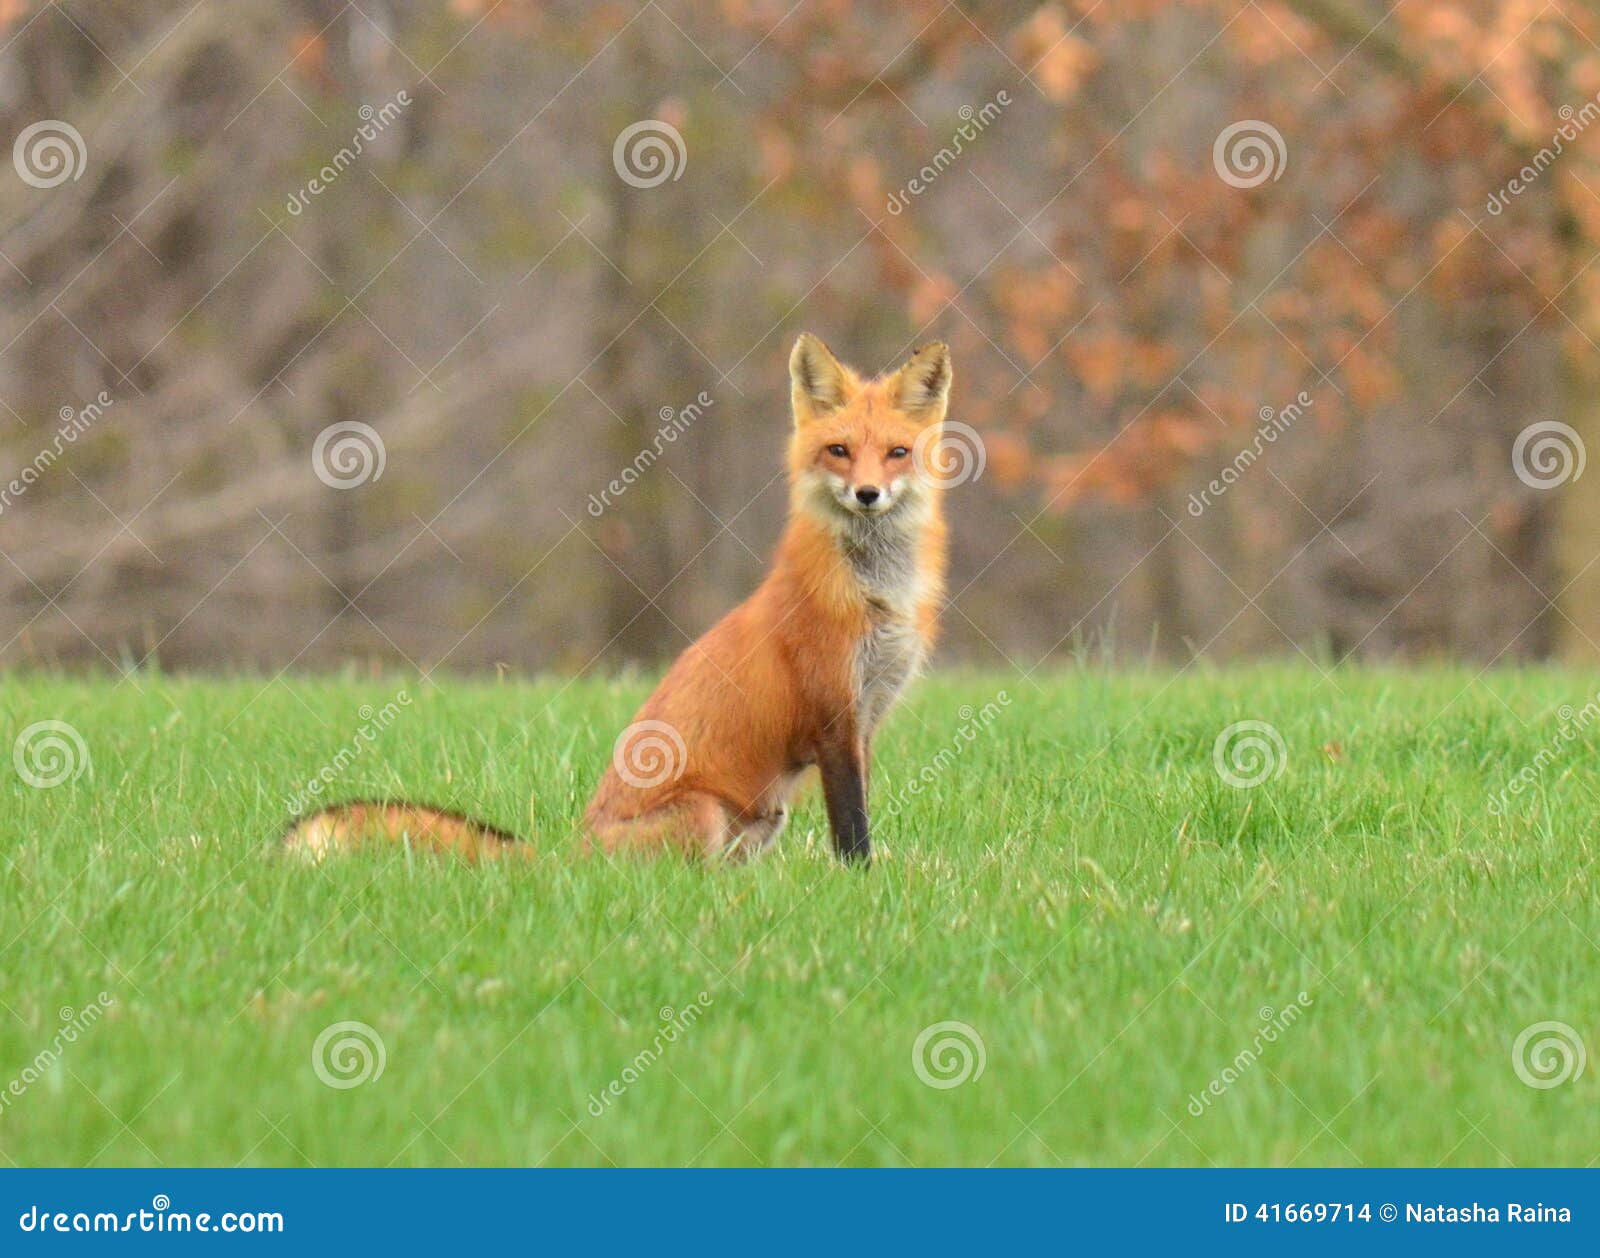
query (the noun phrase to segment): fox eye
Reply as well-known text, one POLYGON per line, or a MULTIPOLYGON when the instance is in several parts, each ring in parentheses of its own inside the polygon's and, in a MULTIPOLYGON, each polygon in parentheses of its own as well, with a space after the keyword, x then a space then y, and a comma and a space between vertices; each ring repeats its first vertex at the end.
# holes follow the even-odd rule
POLYGON ((908 456, 909 450, 903 446, 895 446, 889 452, 889 458, 902 458, 908 456))
POLYGON ((849 452, 847 447, 842 444, 832 444, 827 447, 827 453, 832 456, 838 458, 848 457, 849 452))

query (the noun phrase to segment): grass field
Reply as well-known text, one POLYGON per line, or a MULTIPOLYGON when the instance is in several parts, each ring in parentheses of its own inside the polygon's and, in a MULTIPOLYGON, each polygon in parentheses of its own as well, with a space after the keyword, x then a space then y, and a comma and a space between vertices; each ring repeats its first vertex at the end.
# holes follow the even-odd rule
POLYGON ((648 682, 420 683, 415 680, 194 681, 143 675, 117 683, 12 675, 0 679, 0 1154, 14 1164, 1277 1164, 1586 1164, 1600 1155, 1600 1065, 1548 1088, 1577 1065, 1558 1051, 1600 1050, 1595 738, 1583 710, 1600 676, 1556 671, 1387 673, 1287 667, 1224 672, 1064 672, 1045 678, 951 674, 923 681, 880 735, 873 788, 881 859, 864 875, 833 864, 814 790, 776 851, 744 868, 578 861, 570 827, 648 682), (540 860, 473 868, 393 850, 308 868, 273 851, 289 797, 330 765, 332 799, 387 793, 454 805, 534 838, 540 860), (1217 736, 1239 720, 1268 722, 1263 759, 1221 757, 1235 786, 1218 774, 1217 736), (24 729, 47 719, 71 725, 60 747, 24 729), (1550 1020, 1572 1029, 1534 1032, 1514 1063, 1518 1034, 1550 1020), (1526 789, 1488 805, 1528 765, 1526 789))

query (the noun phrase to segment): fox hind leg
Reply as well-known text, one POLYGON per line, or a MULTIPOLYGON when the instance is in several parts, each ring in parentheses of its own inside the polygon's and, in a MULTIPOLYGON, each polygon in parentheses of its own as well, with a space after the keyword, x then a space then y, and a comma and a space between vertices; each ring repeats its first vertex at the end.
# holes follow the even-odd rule
POLYGON ((768 812, 753 818, 737 820, 721 854, 732 860, 745 860, 758 855, 773 844, 786 825, 789 818, 789 811, 786 805, 780 804, 768 812))
POLYGON ((591 820, 591 842, 609 855, 632 853, 648 855, 672 849, 693 857, 716 855, 726 846, 735 827, 736 814, 717 796, 704 792, 691 792, 635 817, 607 821, 591 820))
POLYGON ((742 860, 761 852, 774 841, 788 820, 788 809, 781 805, 756 817, 739 813, 716 795, 706 792, 690 792, 642 815, 617 821, 591 823, 592 841, 608 854, 634 853, 655 854, 671 849, 693 857, 742 860))

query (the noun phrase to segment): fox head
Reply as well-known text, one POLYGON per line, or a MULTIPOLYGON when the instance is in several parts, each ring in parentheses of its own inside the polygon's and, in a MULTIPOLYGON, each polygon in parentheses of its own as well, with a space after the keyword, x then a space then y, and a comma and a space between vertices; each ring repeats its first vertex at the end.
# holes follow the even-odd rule
POLYGON ((938 484, 924 473, 925 454, 939 438, 947 407, 952 377, 948 347, 938 342, 922 346, 897 371, 866 381, 843 363, 819 340, 808 333, 800 335, 789 358, 794 425, 789 462, 797 502, 831 520, 845 522, 912 513, 926 504, 938 484))

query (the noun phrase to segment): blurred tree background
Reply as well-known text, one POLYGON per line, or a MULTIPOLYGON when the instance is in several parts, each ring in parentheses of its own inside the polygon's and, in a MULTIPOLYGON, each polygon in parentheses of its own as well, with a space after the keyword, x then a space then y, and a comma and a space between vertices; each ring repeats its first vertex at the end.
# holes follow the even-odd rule
POLYGON ((0 114, 14 155, 0 188, 0 484, 33 470, 0 499, 0 665, 326 669, 346 662, 568 670, 670 656, 754 584, 783 520, 788 346, 810 328, 862 369, 886 369, 928 338, 951 342, 958 374, 952 416, 981 435, 983 475, 952 491, 955 538, 946 656, 1030 667, 1086 642, 1179 659, 1269 654, 1498 660, 1595 653, 1600 621, 1600 473, 1576 474, 1600 423, 1600 16, 1587 4, 1517 0, 1069 0, 1040 4, 751 0, 566 3, 518 0, 0 0, 0 114), (1556 422, 1564 466, 1518 467, 1524 430, 1556 422), (63 446, 62 424, 105 397, 63 446))

